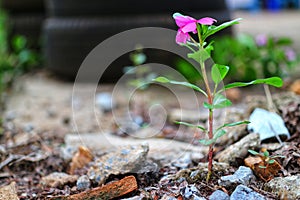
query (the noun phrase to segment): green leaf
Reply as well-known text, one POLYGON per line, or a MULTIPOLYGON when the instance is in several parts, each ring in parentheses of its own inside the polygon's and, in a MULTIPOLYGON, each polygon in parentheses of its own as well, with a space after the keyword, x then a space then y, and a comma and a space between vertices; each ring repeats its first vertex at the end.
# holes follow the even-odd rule
POLYGON ((242 18, 239 18, 228 22, 226 22, 218 26, 209 26, 205 33, 204 34, 202 39, 204 40, 209 36, 215 34, 215 33, 224 29, 235 24, 238 24, 241 19, 242 18))
POLYGON ((217 140, 219 138, 226 134, 226 131, 222 129, 221 129, 217 131, 216 132, 214 135, 213 139, 217 140))
POLYGON ((213 105, 210 104, 206 102, 203 103, 204 108, 211 110, 214 108, 213 105))
POLYGON ((268 161, 269 164, 272 164, 276 161, 273 159, 268 161))
POLYGON ((212 79, 213 80, 215 84, 219 84, 225 77, 227 74, 229 70, 229 67, 224 65, 216 64, 215 63, 212 67, 211 73, 212 79))
POLYGON ((274 156, 270 156, 270 158, 284 158, 286 157, 281 155, 278 155, 274 156))
POLYGON ((247 151, 253 155, 259 155, 259 153, 253 150, 249 150, 247 151))
POLYGON ((216 140, 215 139, 211 139, 205 140, 207 139, 202 139, 198 141, 203 145, 208 146, 216 142, 216 140))
POLYGON ((229 123, 224 124, 217 129, 217 130, 221 129, 225 127, 231 127, 240 125, 245 124, 249 124, 252 122, 248 121, 237 121, 239 122, 229 123))
POLYGON ((220 94, 216 94, 213 100, 213 108, 219 109, 220 108, 224 108, 229 106, 232 105, 232 102, 228 99, 222 95, 220 94))
POLYGON ((214 50, 214 46, 213 45, 214 41, 210 42, 205 48, 206 52, 211 56, 211 52, 214 50))
POLYGON ((210 54, 204 49, 199 49, 199 50, 193 53, 189 53, 188 56, 188 58, 194 59, 195 61, 199 63, 204 62, 208 59, 210 58, 210 54))
POLYGON ((265 157, 269 157, 269 152, 268 151, 264 151, 263 153, 265 157))
POLYGON ((196 127, 204 131, 207 131, 207 129, 202 126, 198 125, 191 124, 186 122, 181 122, 175 121, 176 124, 184 125, 190 127, 196 127))
POLYGON ((191 88, 197 91, 202 93, 203 94, 207 97, 207 96, 206 92, 202 90, 202 89, 195 85, 187 82, 181 82, 169 80, 168 78, 164 77, 158 77, 152 80, 153 81, 161 83, 169 83, 171 84, 185 86, 191 88))
POLYGON ((261 166, 260 164, 259 168, 266 169, 268 167, 264 166, 261 166))
POLYGON ((237 82, 229 84, 225 86, 225 90, 228 89, 237 87, 241 87, 257 84, 266 84, 277 87, 281 87, 283 84, 283 82, 281 78, 277 77, 272 77, 270 78, 263 79, 259 79, 249 82, 246 83, 242 82, 237 82))
POLYGON ((161 83, 170 83, 170 80, 165 77, 158 77, 154 79, 153 80, 153 81, 161 83))

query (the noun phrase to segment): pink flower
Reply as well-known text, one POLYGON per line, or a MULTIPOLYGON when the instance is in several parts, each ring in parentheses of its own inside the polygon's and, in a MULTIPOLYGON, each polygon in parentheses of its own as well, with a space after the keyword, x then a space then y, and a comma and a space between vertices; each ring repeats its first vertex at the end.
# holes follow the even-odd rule
POLYGON ((256 44, 259 46, 265 46, 267 43, 267 39, 268 39, 266 35, 260 34, 261 35, 257 35, 256 38, 256 44))
POLYGON ((177 25, 179 28, 179 29, 176 36, 176 42, 179 43, 186 43, 190 38, 189 32, 193 32, 195 35, 197 32, 197 23, 204 25, 211 25, 218 20, 208 17, 202 18, 198 20, 195 19, 189 16, 185 16, 180 14, 181 13, 175 13, 173 16, 177 25))
POLYGON ((297 58, 297 56, 294 50, 290 48, 286 48, 285 53, 286 57, 288 61, 295 61, 297 58))

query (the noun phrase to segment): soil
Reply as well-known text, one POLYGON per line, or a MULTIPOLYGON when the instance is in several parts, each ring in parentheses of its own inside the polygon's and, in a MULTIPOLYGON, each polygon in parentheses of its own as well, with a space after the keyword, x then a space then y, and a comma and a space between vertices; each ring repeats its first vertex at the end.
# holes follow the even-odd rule
MULTIPOLYGON (((20 199, 53 199, 79 193, 76 187, 76 183, 68 184, 61 187, 46 187, 41 184, 41 178, 53 172, 70 172, 70 160, 66 161, 61 154, 61 148, 64 144, 65 135, 74 131, 71 121, 72 117, 72 110, 69 104, 72 97, 72 84, 56 80, 43 73, 20 78, 10 98, 15 100, 7 103, 7 107, 0 137, 0 186, 9 185, 12 181, 17 183, 17 194, 20 199), (6 117, 13 112, 17 113, 13 120, 6 117), (46 89, 47 93, 41 92, 46 89), (32 124, 32 128, 27 124, 32 124)), ((184 199, 180 190, 191 183, 184 181, 176 180, 164 183, 160 181, 164 176, 175 174, 180 171, 180 167, 175 167, 171 163, 160 166, 158 171, 141 174, 127 174, 115 176, 111 176, 106 180, 106 184, 114 180, 119 180, 130 175, 134 175, 138 183, 138 190, 121 197, 127 198, 142 194, 147 199, 160 199, 165 195, 174 197, 178 199, 184 199)), ((275 150, 269 152, 285 156, 288 160, 278 160, 283 167, 278 176, 286 176, 298 173, 300 165, 299 158, 292 152, 298 152, 300 147, 299 132, 295 133, 288 141, 289 145, 282 149, 275 150)), ((179 102, 174 101, 174 95, 156 87, 146 92, 146 98, 141 102, 137 97, 134 101, 137 105, 133 113, 137 115, 141 115, 145 123, 150 123, 149 117, 143 106, 157 97, 164 95, 164 104, 166 109, 179 107, 179 102)), ((236 171, 237 167, 232 166, 226 171, 214 173, 211 180, 207 183, 205 179, 193 183, 200 192, 202 197, 208 198, 215 190, 220 189, 229 194, 233 192, 233 188, 228 190, 218 185, 217 181, 222 176, 232 174, 236 171)), ((119 130, 113 121, 114 114, 110 112, 100 112, 96 114, 98 120, 103 122, 100 129, 127 139, 130 135, 119 130)), ((189 142, 195 137, 195 132, 184 133, 177 135, 177 126, 169 122, 164 125, 162 133, 154 137, 180 140, 178 141, 189 142)), ((80 117, 78 127, 80 133, 97 132, 99 128, 93 120, 88 120, 96 113, 85 111, 80 117)), ((263 191, 264 181, 258 178, 247 186, 269 199, 278 199, 277 195, 263 191)), ((115 112, 121 115, 125 112, 124 99, 119 97, 115 112)), ((188 95, 183 95, 184 109, 193 108, 188 95)), ((85 175, 89 168, 89 163, 73 173, 76 175, 85 175)), ((239 109, 246 106, 242 99, 246 99, 243 95, 233 109, 239 109)), ((112 87, 107 85, 98 87, 97 92, 111 91, 112 87)), ((262 92, 251 89, 245 92, 250 96, 262 92)), ((84 99, 80 99, 79 112, 85 109, 84 99)), ((197 167, 198 162, 193 161, 188 167, 190 168, 197 167)), ((221 151, 225 147, 216 147, 215 154, 221 151)), ((95 159, 103 154, 97 152, 93 152, 95 159)), ((199 162, 205 162, 207 158, 203 158, 199 162)), ((199 145, 194 138, 194 145, 199 145)), ((92 188, 98 186, 92 183, 92 188)))

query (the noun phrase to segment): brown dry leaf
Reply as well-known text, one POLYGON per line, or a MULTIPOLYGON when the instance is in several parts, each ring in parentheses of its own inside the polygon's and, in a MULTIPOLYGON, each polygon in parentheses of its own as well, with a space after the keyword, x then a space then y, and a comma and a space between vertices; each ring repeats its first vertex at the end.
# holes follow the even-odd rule
POLYGON ((245 165, 251 168, 257 176, 266 182, 270 180, 275 176, 276 176, 281 168, 282 168, 280 164, 275 160, 275 162, 271 164, 267 164, 263 159, 261 156, 251 157, 253 156, 246 158, 244 161, 245 165), (266 168, 262 168, 259 166, 262 166, 266 168))
POLYGON ((295 80, 290 87, 290 90, 299 95, 300 95, 300 79, 296 80, 295 80))
POLYGON ((72 159, 72 161, 70 165, 70 169, 69 173, 72 174, 74 174, 75 170, 83 167, 87 164, 92 161, 93 157, 92 153, 91 152, 88 148, 81 146, 80 145, 77 152, 72 159))

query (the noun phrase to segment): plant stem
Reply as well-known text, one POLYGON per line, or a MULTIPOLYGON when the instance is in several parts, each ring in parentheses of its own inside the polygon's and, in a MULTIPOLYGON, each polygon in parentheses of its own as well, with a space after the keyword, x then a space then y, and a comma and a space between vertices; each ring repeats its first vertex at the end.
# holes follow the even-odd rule
MULTIPOLYGON (((208 103, 211 105, 213 104, 213 93, 212 93, 210 88, 209 83, 207 76, 205 65, 205 61, 200 59, 200 65, 203 78, 207 92, 208 103)), ((206 180, 208 182, 210 179, 212 172, 213 152, 213 148, 214 144, 212 144, 209 146, 208 159, 208 172, 206 180)), ((209 117, 208 119, 209 127, 208 131, 209 129, 208 135, 209 139, 213 139, 213 109, 209 109, 209 117)), ((199 41, 199 48, 205 51, 204 45, 204 41, 202 40, 201 31, 201 26, 197 24, 197 29, 199 41)))
POLYGON ((270 90, 269 85, 265 84, 263 85, 265 93, 267 100, 268 107, 269 111, 274 112, 278 112, 278 111, 275 106, 273 102, 272 96, 270 90))
MULTIPOLYGON (((208 103, 212 105, 213 103, 213 95, 209 86, 209 84, 208 80, 205 66, 205 62, 201 61, 200 64, 201 69, 203 77, 203 78, 207 92, 208 99, 208 103)), ((213 145, 212 143, 209 147, 208 158, 208 172, 206 180, 208 182, 210 179, 212 172, 213 151, 213 145)), ((209 109, 209 117, 208 119, 209 127, 208 131, 209 129, 208 135, 209 139, 213 139, 213 109, 209 109)), ((203 48, 202 45, 201 48, 203 48)))

